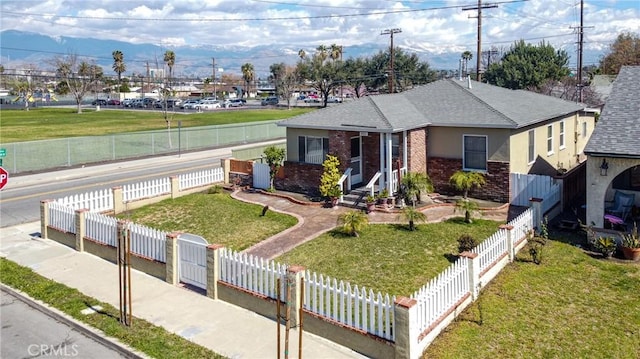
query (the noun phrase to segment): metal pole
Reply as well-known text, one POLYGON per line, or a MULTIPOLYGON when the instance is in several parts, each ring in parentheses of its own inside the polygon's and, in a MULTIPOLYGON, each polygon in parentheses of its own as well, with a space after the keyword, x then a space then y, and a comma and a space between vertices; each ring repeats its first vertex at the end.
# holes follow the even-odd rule
POLYGON ((299 322, 299 327, 298 350, 298 359, 302 359, 302 344, 303 322, 303 313, 305 293, 304 288, 305 290, 305 283, 304 285, 305 278, 301 278, 301 289, 300 287, 301 304, 299 310, 298 318, 299 322))
POLYGON ((291 305, 290 307, 291 299, 290 280, 291 279, 287 278, 286 283, 286 300, 285 323, 285 354, 284 358, 287 359, 289 358, 289 338, 291 323, 290 325, 290 321, 291 305))
POLYGON ((182 122, 180 119, 178 122, 178 132, 179 136, 178 138, 179 146, 178 157, 181 157, 181 128, 182 122))
POLYGON ((131 262, 130 257, 131 249, 131 233, 129 228, 127 227, 126 234, 127 232, 126 243, 126 257, 127 279, 127 284, 128 306, 128 320, 127 325, 130 326, 132 325, 132 297, 131 274, 131 262))

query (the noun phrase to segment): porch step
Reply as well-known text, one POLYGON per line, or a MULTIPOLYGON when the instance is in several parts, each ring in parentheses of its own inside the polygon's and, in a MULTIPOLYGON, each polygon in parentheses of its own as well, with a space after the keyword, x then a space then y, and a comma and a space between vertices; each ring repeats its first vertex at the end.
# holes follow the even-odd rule
POLYGON ((368 189, 361 187, 362 188, 353 189, 348 193, 343 195, 343 202, 339 204, 344 207, 348 207, 350 208, 366 210, 366 204, 365 197, 370 193, 368 189))

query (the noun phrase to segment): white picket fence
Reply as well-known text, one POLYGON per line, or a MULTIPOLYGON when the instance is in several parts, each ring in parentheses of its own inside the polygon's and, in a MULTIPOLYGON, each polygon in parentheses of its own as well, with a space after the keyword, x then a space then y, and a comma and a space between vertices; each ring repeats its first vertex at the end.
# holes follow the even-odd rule
POLYGON ((117 218, 107 216, 97 213, 85 213, 85 233, 87 237, 99 243, 115 247, 117 246, 117 238, 118 234, 117 223, 117 218))
POLYGON ((52 202, 48 204, 49 226, 59 229, 67 233, 76 233, 75 220, 75 210, 73 207, 69 206, 56 202, 52 202))
POLYGON ((125 185, 122 187, 123 195, 123 201, 128 202, 146 198, 150 198, 171 193, 171 186, 170 177, 152 180, 125 185))
MULTIPOLYGON (((464 258, 460 258, 426 285, 414 293, 411 298, 416 299, 418 307, 418 324, 419 332, 422 332, 433 326, 462 299, 475 288, 470 288, 470 282, 469 261, 464 258)), ((479 266, 480 273, 485 271, 508 252, 508 238, 506 230, 499 230, 471 251, 477 253, 480 261, 479 266)), ((508 223, 512 228, 513 243, 519 243, 533 226, 533 210, 530 208, 508 223)), ((481 282, 486 283, 492 278, 482 277, 481 282)))
POLYGON ((101 212, 113 210, 113 194, 112 189, 103 189, 98 191, 88 192, 64 197, 55 200, 55 202, 71 208, 75 210, 80 209, 87 209, 93 212, 101 212))
POLYGON ((220 256, 220 280, 244 289, 261 294, 270 298, 277 299, 277 279, 281 278, 281 300, 286 300, 284 288, 286 284, 286 278, 287 266, 273 261, 233 251, 226 248, 222 248, 220 256))
POLYGON ((179 188, 181 191, 187 189, 203 186, 215 183, 219 183, 224 181, 224 170, 220 167, 217 168, 184 174, 179 174, 179 188))
POLYGON ((411 297, 417 301, 417 331, 421 333, 433 325, 453 307, 465 296, 470 293, 470 289, 468 261, 464 258, 459 259, 424 286, 413 294, 411 297))
POLYGON ((479 266, 480 271, 482 272, 508 252, 508 245, 507 241, 508 239, 506 230, 499 230, 476 247, 471 251, 478 254, 479 266))
POLYGON ((167 232, 162 231, 134 223, 130 223, 129 228, 131 235, 131 251, 136 254, 162 262, 166 264, 166 240, 167 232))
POLYGON ((367 291, 366 287, 358 288, 357 284, 354 288, 348 283, 313 273, 307 271, 305 277, 304 308, 311 312, 331 319, 344 325, 355 328, 388 340, 395 340, 394 325, 394 306, 395 296, 383 295, 379 292, 375 293, 371 290, 367 291))

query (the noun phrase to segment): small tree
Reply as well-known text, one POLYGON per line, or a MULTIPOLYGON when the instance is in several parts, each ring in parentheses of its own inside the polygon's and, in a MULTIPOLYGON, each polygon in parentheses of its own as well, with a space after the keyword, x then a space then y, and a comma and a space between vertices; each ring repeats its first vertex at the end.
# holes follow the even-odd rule
POLYGON ((341 190, 338 184, 341 176, 339 170, 340 163, 339 159, 335 156, 331 155, 327 155, 323 165, 324 170, 320 180, 319 192, 325 197, 334 198, 341 196, 341 190))
POLYGON ((465 200, 468 196, 468 192, 474 187, 479 187, 485 184, 484 175, 478 172, 474 172, 464 171, 459 170, 453 174, 450 178, 450 183, 458 190, 463 192, 463 197, 465 200))
POLYGON ((425 214, 412 206, 408 206, 403 209, 402 216, 408 222, 410 231, 414 231, 416 229, 415 222, 419 221, 426 222, 427 218, 425 214))
POLYGON ((284 160, 285 156, 285 149, 274 146, 270 146, 265 148, 264 152, 268 166, 269 164, 270 171, 270 191, 275 191, 274 180, 276 175, 284 160))
POLYGON ((406 200, 412 203, 412 205, 419 201, 422 192, 433 192, 433 185, 430 178, 425 173, 417 172, 409 172, 403 177, 401 181, 402 187, 406 200))
POLYGON ((465 198, 464 198, 457 201, 454 210, 455 211, 459 210, 464 212, 465 214, 465 223, 472 223, 472 214, 477 211, 478 211, 479 207, 477 203, 473 201, 471 201, 465 198))
POLYGON ((360 232, 368 225, 368 217, 361 211, 354 210, 341 214, 338 218, 338 225, 341 225, 344 232, 352 236, 358 237, 360 232))

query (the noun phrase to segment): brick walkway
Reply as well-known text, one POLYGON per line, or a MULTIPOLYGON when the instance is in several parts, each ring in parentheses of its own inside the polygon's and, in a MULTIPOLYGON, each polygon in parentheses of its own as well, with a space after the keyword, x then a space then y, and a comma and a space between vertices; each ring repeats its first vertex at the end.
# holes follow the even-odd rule
MULTIPOLYGON (((269 194, 257 191, 236 191, 231 194, 236 199, 251 203, 267 206, 272 210, 292 215, 298 218, 299 223, 292 227, 257 244, 245 250, 244 252, 267 259, 272 259, 336 227, 339 214, 352 210, 350 208, 339 206, 332 208, 325 208, 319 203, 305 203, 281 193, 269 194)), ((454 213, 454 206, 450 204, 434 204, 422 208, 422 212, 427 216, 427 221, 431 223, 440 221, 457 216, 461 216, 461 213, 454 213)), ((513 217, 519 209, 509 209, 507 205, 501 207, 481 209, 480 218, 500 221, 504 221, 513 217)), ((400 212, 395 210, 391 211, 377 210, 369 214, 369 223, 398 223, 403 222, 400 216, 400 212)))

